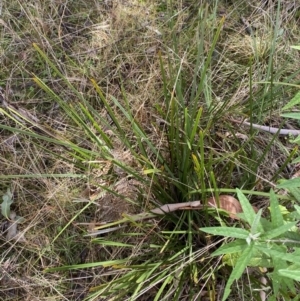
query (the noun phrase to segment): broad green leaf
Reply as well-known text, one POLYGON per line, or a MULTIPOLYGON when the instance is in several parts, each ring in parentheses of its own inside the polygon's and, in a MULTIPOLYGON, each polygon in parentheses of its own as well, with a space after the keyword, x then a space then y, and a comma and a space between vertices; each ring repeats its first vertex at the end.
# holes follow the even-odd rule
POLYGON ((291 164, 295 164, 300 162, 300 157, 298 157, 294 159, 291 163, 291 164))
POLYGON ((264 233, 268 231, 273 229, 273 227, 271 221, 268 220, 264 218, 261 218, 261 223, 263 227, 264 231, 264 233))
MULTIPOLYGON (((298 181, 294 181, 293 180, 297 180, 300 179, 300 178, 296 178, 296 179, 287 180, 289 181, 287 182, 292 181, 294 182, 291 182, 291 185, 289 184, 288 183, 284 189, 288 190, 293 196, 296 200, 300 200, 300 186, 298 186, 298 181)), ((282 188, 284 187, 281 186, 278 188, 282 188)), ((283 183, 281 184, 283 184, 287 183, 285 182, 283 183)))
MULTIPOLYGON (((294 248, 300 248, 300 234, 297 228, 297 232, 295 232, 289 231, 285 233, 286 234, 281 237, 280 238, 280 242, 281 240, 283 244, 284 243, 285 246, 294 248)), ((295 254, 297 249, 294 252, 294 256, 295 254)))
POLYGON ((227 282, 222 300, 223 301, 225 301, 228 297, 230 294, 231 290, 230 288, 234 281, 240 278, 245 269, 248 265, 248 264, 251 259, 254 250, 254 246, 252 243, 241 255, 237 262, 236 261, 236 265, 232 271, 232 272, 227 282))
POLYGON ((238 228, 226 227, 208 227, 204 228, 200 228, 201 232, 202 231, 210 234, 217 235, 234 238, 238 238, 245 239, 249 236, 249 232, 247 230, 238 228))
POLYGON ((277 295, 278 293, 280 288, 282 289, 286 288, 286 285, 283 280, 282 277, 278 272, 279 269, 286 269, 288 266, 287 262, 282 260, 277 260, 276 258, 272 257, 271 256, 271 261, 272 259, 274 269, 273 272, 269 273, 269 277, 270 277, 272 281, 272 285, 274 293, 275 294, 277 295))
POLYGON ((291 142, 296 144, 300 144, 300 136, 299 136, 293 140, 291 140, 291 142))
POLYGON ((294 107, 298 104, 300 103, 300 92, 298 92, 282 109, 282 110, 286 110, 294 107))
MULTIPOLYGON (((263 254, 259 251, 254 251, 250 260, 248 264, 248 266, 253 267, 262 267, 271 268, 273 267, 273 263, 270 258, 263 254)), ((240 252, 236 253, 223 255, 222 261, 223 263, 228 265, 229 266, 235 266, 239 258, 241 257, 242 253, 243 252, 240 252)))
POLYGON ((210 255, 214 256, 219 256, 219 255, 235 253, 242 252, 248 245, 244 239, 241 239, 228 243, 225 244, 219 248, 210 255))
POLYGON ((288 189, 289 191, 297 201, 300 201, 300 188, 290 188, 288 189))
MULTIPOLYGON (((293 195, 296 200, 300 201, 300 178, 293 178, 295 179, 286 180, 282 180, 282 182, 278 185, 277 186, 278 188, 282 188, 287 190, 293 195)), ((299 137, 300 139, 300 136, 299 137)))
POLYGON ((273 282, 274 280, 278 282, 280 291, 289 292, 296 294, 296 289, 294 283, 294 281, 290 278, 282 276, 279 272, 279 270, 283 270, 287 269, 292 270, 299 270, 299 265, 291 264, 281 260, 277 260, 276 258, 272 258, 273 263, 274 265, 274 269, 273 273, 271 273, 273 282))
MULTIPOLYGON (((292 112, 288 113, 284 113, 280 115, 283 117, 289 118, 293 119, 300 120, 300 113, 292 112)), ((299 95, 300 97, 300 94, 299 95)))
POLYGON ((10 207, 13 202, 13 196, 9 188, 8 187, 7 191, 2 197, 3 202, 1 204, 1 212, 4 217, 8 219, 9 219, 10 211, 10 207))
MULTIPOLYGON (((259 226, 262 213, 262 209, 260 209, 255 216, 255 218, 251 226, 251 234, 255 234, 258 233, 258 226, 259 226)), ((262 229, 262 227, 260 224, 260 228, 262 229)))
MULTIPOLYGON (((249 202, 249 201, 243 193, 238 189, 236 189, 238 198, 241 204, 243 211, 245 219, 250 225, 252 225, 255 219, 256 214, 252 206, 249 202)), ((262 232, 263 232, 263 229, 261 223, 259 222, 257 226, 257 231, 262 232)))
MULTIPOLYGON (((297 208, 296 210, 283 215, 285 221, 291 221, 300 220, 300 212, 297 211, 297 208)), ((296 207, 295 205, 294 207, 296 207)))
POLYGON ((271 256, 278 259, 287 261, 292 262, 298 264, 299 264, 299 255, 295 255, 291 253, 287 253, 283 251, 279 251, 269 248, 258 246, 257 247, 258 249, 267 255, 271 256))
POLYGON ((270 192, 270 206, 271 220, 273 228, 276 228, 283 225, 284 222, 283 217, 281 211, 279 207, 279 203, 277 198, 276 195, 272 189, 270 192))
POLYGON ((282 276, 290 278, 296 281, 300 281, 300 270, 292 270, 286 269, 282 269, 278 271, 281 276, 282 274, 282 276))
POLYGON ((296 210, 299 215, 300 213, 300 206, 296 205, 294 207, 296 210))
POLYGON ((289 46, 292 48, 298 50, 300 50, 300 46, 289 46))
POLYGON ((297 221, 295 222, 291 222, 283 225, 279 227, 269 231, 265 233, 261 236, 261 240, 269 240, 279 236, 284 233, 291 229, 297 222, 297 221))

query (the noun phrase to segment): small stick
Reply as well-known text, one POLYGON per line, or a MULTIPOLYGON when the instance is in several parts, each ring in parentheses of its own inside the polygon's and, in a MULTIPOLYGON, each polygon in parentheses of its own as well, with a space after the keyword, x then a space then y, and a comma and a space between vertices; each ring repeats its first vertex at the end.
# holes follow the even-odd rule
POLYGON ((160 215, 164 215, 164 214, 179 210, 184 209, 190 208, 191 209, 202 209, 203 207, 203 206, 200 201, 191 201, 193 202, 176 203, 163 205, 163 206, 150 210, 150 212, 156 214, 160 215))
POLYGON ((272 134, 285 135, 291 135, 296 136, 300 135, 300 130, 286 129, 280 129, 275 127, 265 126, 253 123, 250 123, 246 121, 241 122, 233 119, 231 119, 229 120, 233 122, 242 125, 246 125, 247 127, 251 127, 258 130, 268 132, 272 134))

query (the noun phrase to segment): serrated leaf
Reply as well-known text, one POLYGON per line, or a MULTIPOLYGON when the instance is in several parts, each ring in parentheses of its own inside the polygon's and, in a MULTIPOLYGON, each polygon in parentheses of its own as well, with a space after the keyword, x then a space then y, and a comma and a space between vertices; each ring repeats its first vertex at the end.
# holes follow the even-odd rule
POLYGON ((200 228, 201 232, 202 231, 210 234, 217 235, 234 238, 238 238, 245 239, 249 236, 249 232, 247 230, 238 228, 226 227, 208 227, 204 228, 200 228))
MULTIPOLYGON (((253 253, 252 256, 248 264, 248 266, 253 267, 260 267, 271 268, 273 267, 273 263, 270 258, 258 251, 254 251, 254 255, 253 253)), ((223 263, 228 265, 229 266, 235 266, 238 260, 242 253, 243 252, 240 252, 236 253, 223 255, 222 261, 223 263)))
POLYGON ((258 249, 267 255, 271 256, 278 259, 287 261, 292 262, 298 264, 299 264, 299 255, 296 256, 291 253, 284 253, 286 252, 282 251, 283 252, 275 250, 263 247, 257 246, 258 249))
POLYGON ((300 103, 300 92, 298 92, 282 109, 282 110, 286 110, 294 107, 298 104, 300 103))
MULTIPOLYGON (((260 209, 255 216, 255 218, 251 226, 251 234, 253 235, 257 233, 258 232, 258 228, 259 226, 262 213, 262 209, 260 209)), ((262 229, 262 225, 260 228, 262 229)))
POLYGON ((279 236, 291 229, 297 222, 291 222, 286 224, 285 224, 275 229, 269 231, 263 234, 261 237, 262 240, 269 240, 279 236))
POLYGON ((296 205, 294 205, 294 207, 296 210, 299 215, 300 213, 300 206, 296 205))
POLYGON ((294 282, 291 278, 286 277, 282 276, 279 272, 279 270, 287 270, 285 269, 292 270, 299 270, 299 265, 287 263, 283 261, 277 260, 273 258, 272 259, 274 263, 274 271, 275 272, 271 273, 273 279, 272 280, 274 286, 274 282, 277 282, 277 288, 281 290, 286 292, 290 291, 292 294, 296 294, 296 290, 294 282))
POLYGON ((300 120, 300 113, 292 112, 288 112, 290 113, 285 113, 281 114, 282 117, 289 118, 297 120, 300 120))
POLYGON ((300 281, 300 271, 298 270, 281 269, 279 271, 278 269, 279 274, 285 277, 291 278, 292 279, 296 281, 300 281))
POLYGON ((8 187, 6 194, 5 193, 2 197, 3 201, 1 204, 1 212, 4 217, 8 219, 9 219, 10 211, 10 207, 13 202, 12 194, 9 188, 8 187))
POLYGON ((286 189, 293 188, 299 188, 300 186, 300 178, 296 178, 292 179, 286 180, 281 183, 278 186, 277 184, 277 188, 282 188, 286 189))
POLYGON ((229 243, 227 243, 219 248, 210 255, 215 256, 219 256, 219 255, 235 253, 242 252, 248 245, 245 240, 240 239, 229 243))
POLYGON ((289 191, 293 196, 296 200, 300 200, 300 189, 298 188, 290 188, 288 189, 289 191))
POLYGON ((261 221, 262 225, 264 229, 264 232, 274 229, 273 228, 271 221, 267 220, 264 218, 262 218, 261 221))
POLYGON ((252 243, 241 255, 237 262, 236 261, 236 265, 232 271, 232 272, 227 282, 222 300, 223 301, 225 301, 228 297, 230 294, 231 290, 230 288, 234 281, 240 278, 240 277, 247 266, 252 256, 254 248, 254 246, 252 243))
MULTIPOLYGON (((286 245, 284 246, 295 248, 299 248, 300 246, 300 234, 297 228, 297 232, 294 232, 290 231, 286 233, 285 234, 284 236, 280 237, 280 240, 286 245)), ((295 250, 294 254, 294 256, 296 252, 295 250)), ((300 255, 299 253, 298 255, 300 255)))
MULTIPOLYGON (((256 218, 256 214, 252 206, 249 201, 243 193, 238 189, 236 189, 238 198, 241 204, 242 210, 243 208, 243 213, 246 221, 251 225, 253 224, 256 218)), ((262 233, 263 232, 263 228, 260 221, 259 221, 256 226, 257 227, 257 231, 262 233)))
POLYGON ((282 213, 279 207, 279 203, 277 198, 276 195, 272 189, 270 192, 270 205, 271 221, 273 228, 276 228, 281 226, 284 224, 284 220, 282 214, 282 213))
POLYGON ((280 288, 286 287, 285 283, 283 283, 281 275, 279 275, 278 270, 280 269, 284 269, 288 267, 288 264, 284 261, 277 260, 277 259, 272 257, 271 256, 274 267, 274 271, 270 273, 270 277, 272 281, 273 290, 276 295, 278 294, 280 288))

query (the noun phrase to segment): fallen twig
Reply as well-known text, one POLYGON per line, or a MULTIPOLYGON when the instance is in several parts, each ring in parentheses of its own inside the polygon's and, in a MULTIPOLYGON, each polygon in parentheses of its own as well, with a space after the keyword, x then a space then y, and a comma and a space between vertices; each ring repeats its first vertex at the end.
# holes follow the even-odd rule
MULTIPOLYGON (((88 234, 85 236, 95 236, 114 231, 124 227, 121 224, 138 221, 142 220, 156 217, 158 215, 165 215, 165 214, 180 210, 202 210, 208 208, 214 208, 221 209, 228 212, 229 216, 233 219, 239 220, 238 213, 242 213, 243 211, 239 201, 233 197, 228 195, 220 195, 218 198, 212 197, 207 200, 207 204, 204 204, 200 201, 185 202, 181 203, 166 204, 156 208, 149 211, 151 212, 145 212, 135 215, 130 216, 126 216, 121 220, 109 223, 96 227, 88 234)), ((252 208, 256 211, 258 210, 255 207, 252 208)))
POLYGON ((286 129, 282 129, 274 127, 260 125, 258 124, 252 123, 245 121, 240 121, 232 119, 229 120, 231 121, 238 124, 248 126, 246 127, 251 127, 258 130, 268 132, 272 134, 285 135, 289 135, 296 136, 300 135, 300 130, 286 129))

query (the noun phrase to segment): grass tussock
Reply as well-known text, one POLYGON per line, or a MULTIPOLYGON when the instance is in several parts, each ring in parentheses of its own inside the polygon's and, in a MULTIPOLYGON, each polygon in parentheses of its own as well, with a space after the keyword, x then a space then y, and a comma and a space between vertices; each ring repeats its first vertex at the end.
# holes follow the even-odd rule
MULTIPOLYGON (((13 0, 2 4, 0 20, 1 26, 0 117, 1 123, 0 192, 3 197, 1 225, 0 300, 219 300, 228 292, 227 281, 239 264, 238 260, 212 256, 214 251, 232 241, 217 235, 208 235, 199 228, 222 226, 251 229, 250 245, 256 241, 255 225, 270 235, 268 221, 261 224, 251 215, 241 220, 229 218, 230 214, 209 205, 210 197, 215 197, 217 205, 221 194, 236 195, 235 187, 241 189, 251 203, 241 202, 248 208, 263 209, 263 218, 274 220, 275 210, 270 214, 267 208, 279 199, 283 211, 275 213, 277 217, 299 201, 296 190, 290 191, 292 196, 286 196, 275 186, 284 178, 289 180, 298 168, 291 163, 298 151, 289 138, 262 132, 234 123, 232 119, 281 128, 298 128, 298 122, 280 118, 281 109, 296 94, 300 80, 300 52, 290 49, 299 42, 300 5, 292 1, 221 1, 80 1, 66 2, 13 0), (201 200, 201 210, 184 210, 158 216, 151 215, 153 208, 167 204, 185 203, 201 200), (8 239, 7 232, 17 224, 17 231, 8 239), (276 190, 276 197, 268 192, 271 188, 276 190)), ((261 261, 258 266, 251 262, 231 287, 229 299, 262 300, 268 295, 273 300, 291 300, 299 291, 299 287, 287 281, 280 287, 275 286, 278 265, 261 268, 266 263, 261 261), (261 277, 268 282, 265 297, 261 294, 261 277)), ((288 239, 298 239, 292 230, 288 239)), ((295 218, 295 214, 286 218, 286 222, 295 218)), ((282 227, 283 221, 272 226, 282 227)))

